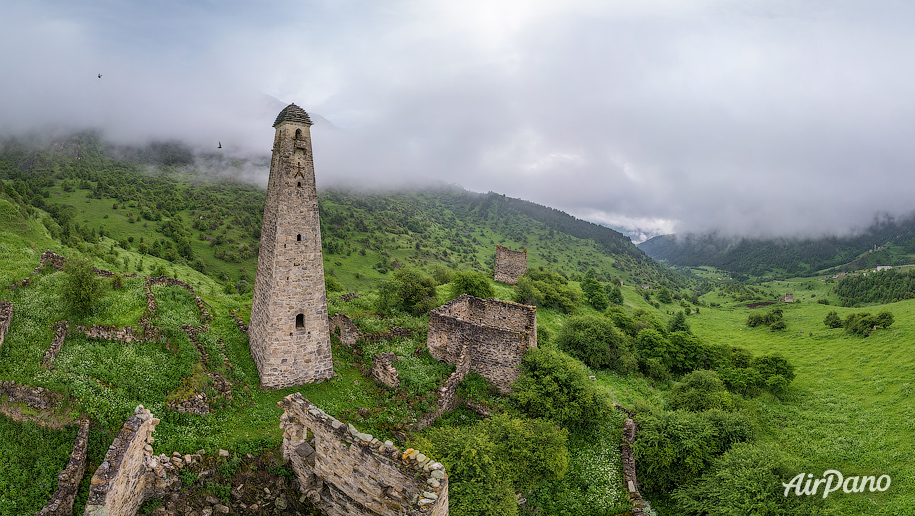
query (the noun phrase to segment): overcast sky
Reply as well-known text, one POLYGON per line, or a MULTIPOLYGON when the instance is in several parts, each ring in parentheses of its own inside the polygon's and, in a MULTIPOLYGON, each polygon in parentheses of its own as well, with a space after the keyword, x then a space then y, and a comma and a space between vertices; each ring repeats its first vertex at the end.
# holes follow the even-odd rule
POLYGON ((318 184, 396 184, 423 179, 444 180, 478 192, 493 191, 562 209, 582 218, 652 234, 708 230, 755 235, 805 235, 842 232, 868 223, 876 213, 905 214, 915 209, 915 5, 905 1, 604 0, 318 1, 59 1, 0 1, 0 133, 55 127, 103 127, 106 137, 129 143, 176 137, 208 150, 221 141, 227 154, 269 153, 274 116, 285 103, 293 102, 331 122, 312 127, 318 184))

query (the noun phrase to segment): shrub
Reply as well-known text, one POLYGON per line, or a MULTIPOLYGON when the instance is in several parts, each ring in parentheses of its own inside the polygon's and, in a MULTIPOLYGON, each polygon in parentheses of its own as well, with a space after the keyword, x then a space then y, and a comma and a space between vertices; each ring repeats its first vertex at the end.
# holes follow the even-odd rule
POLYGON ((609 302, 616 305, 622 305, 624 301, 623 295, 619 285, 609 285, 608 283, 605 287, 609 302))
POLYGON ((668 327, 667 328, 668 332, 683 331, 687 333, 691 333, 691 329, 686 321, 686 314, 682 311, 678 311, 675 315, 668 323, 668 327))
POLYGON ((584 294, 585 298, 591 306, 597 310, 601 311, 605 309, 609 306, 608 296, 600 282, 596 278, 594 270, 590 269, 581 282, 581 288, 584 294))
POLYGON ((815 496, 806 497, 786 496, 777 487, 788 483, 796 470, 793 464, 772 444, 760 444, 738 443, 715 460, 699 480, 674 491, 673 498, 679 507, 677 513, 689 516, 728 516, 736 514, 783 515, 802 515, 819 513, 816 507, 822 505, 822 498, 815 496))
POLYGON ((513 386, 512 396, 521 410, 536 418, 546 418, 566 428, 586 427, 604 418, 608 412, 612 410, 607 394, 599 389, 596 384, 588 379, 589 372, 582 363, 558 350, 545 348, 533 348, 526 353, 522 360, 522 374, 513 386))
POLYGON ((636 329, 636 324, 635 320, 626 314, 622 307, 614 306, 607 310, 606 314, 617 328, 632 337, 636 337, 637 334, 636 329))
POLYGON ((671 392, 671 408, 697 412, 715 409, 729 411, 734 409, 734 401, 732 396, 727 390, 715 371, 705 370, 697 370, 684 376, 673 388, 671 392))
POLYGON ((824 324, 829 328, 838 328, 842 327, 842 322, 838 315, 837 311, 830 311, 824 319, 824 324))
POLYGON ((621 332, 607 319, 600 316, 572 316, 566 321, 559 334, 556 341, 559 347, 592 368, 609 367, 623 374, 627 374, 635 369, 636 360, 631 350, 631 345, 627 337, 621 332))
POLYGON ((566 313, 573 313, 581 304, 581 295, 579 291, 568 285, 568 281, 557 273, 548 270, 528 269, 527 273, 520 277, 514 291, 513 299, 517 302, 551 308, 556 308, 566 313))
POLYGON ((495 291, 487 276, 482 273, 471 271, 461 271, 453 274, 451 279, 450 292, 452 298, 455 298, 465 293, 479 298, 487 298, 495 296, 495 291))
POLYGON ((436 266, 433 271, 432 276, 435 281, 439 285, 443 285, 452 282, 453 273, 450 269, 440 266, 436 266))
POLYGON ((422 314, 438 306, 438 301, 435 282, 432 278, 415 269, 400 269, 395 272, 392 279, 380 283, 378 289, 379 297, 376 303, 376 310, 382 314, 386 314, 396 307, 416 315, 422 314))
POLYGON ((74 313, 86 313, 94 302, 104 294, 102 286, 92 265, 87 259, 80 257, 71 257, 66 262, 64 270, 67 274, 67 278, 63 291, 63 297, 65 302, 74 313))
POLYGON ((639 415, 639 435, 633 446, 636 459, 637 475, 644 489, 643 493, 650 496, 663 497, 678 487, 688 484, 701 476, 714 459, 737 443, 749 441, 753 435, 753 426, 749 418, 741 413, 728 413, 717 410, 702 412, 691 412, 679 410, 644 413, 639 415))
POLYGON ((336 277, 327 275, 325 278, 326 291, 331 292, 341 292, 345 290, 344 285, 336 277))

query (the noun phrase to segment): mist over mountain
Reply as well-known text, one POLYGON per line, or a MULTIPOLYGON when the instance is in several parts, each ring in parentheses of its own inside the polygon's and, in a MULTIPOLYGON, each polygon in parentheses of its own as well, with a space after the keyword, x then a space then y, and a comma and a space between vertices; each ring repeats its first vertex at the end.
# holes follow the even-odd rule
POLYGON ((759 238, 731 236, 714 233, 657 236, 637 245, 654 259, 678 266, 694 266, 709 265, 730 271, 753 275, 775 272, 800 275, 811 274, 828 269, 854 270, 863 266, 915 264, 915 213, 899 218, 886 215, 875 219, 866 228, 840 236, 824 236, 813 238, 759 238))

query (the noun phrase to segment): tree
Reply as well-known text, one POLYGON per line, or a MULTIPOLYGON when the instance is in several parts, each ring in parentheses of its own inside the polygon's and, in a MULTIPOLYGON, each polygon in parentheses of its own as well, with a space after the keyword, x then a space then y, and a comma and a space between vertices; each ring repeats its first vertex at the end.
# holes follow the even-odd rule
POLYGON ((605 288, 608 296, 608 301, 613 304, 619 305, 623 304, 624 300, 621 290, 619 285, 612 285, 608 284, 605 288))
POLYGON ((668 332, 685 331, 683 332, 691 333, 691 329, 686 321, 686 314, 682 311, 678 311, 675 315, 668 323, 668 327, 667 328, 668 332))
POLYGON ((488 298, 495 295, 495 291, 487 276, 480 272, 468 271, 460 271, 453 274, 451 278, 450 293, 452 298, 456 298, 462 294, 466 294, 480 298, 488 298))
POLYGON ((581 282, 581 287, 585 297, 589 304, 597 310, 601 311, 607 308, 609 304, 609 300, 604 288, 596 278, 594 270, 590 269, 581 282))
POLYGON ((588 315, 570 317, 563 326, 557 339, 557 343, 560 348, 592 368, 609 367, 625 375, 635 369, 636 360, 631 350, 631 345, 627 337, 615 327, 609 319, 600 316, 588 315))
POLYGON ((74 313, 86 313, 94 302, 98 300, 104 293, 93 266, 87 259, 80 257, 70 257, 66 262, 64 269, 67 277, 63 292, 64 301, 74 313))
POLYGON ((675 409, 681 409, 698 412, 714 409, 729 411, 734 408, 734 401, 732 396, 727 390, 715 371, 707 370, 696 370, 684 376, 673 388, 671 392, 671 407, 675 409))
POLYGON ((395 272, 391 280, 381 282, 378 288, 379 296, 376 302, 376 310, 380 313, 385 314, 396 308, 418 315, 434 308, 438 305, 436 286, 434 279, 415 269, 400 269, 395 272))
POLYGON ((876 325, 881 328, 885 329, 894 323, 894 318, 891 312, 884 310, 877 314, 876 319, 876 325))
POLYGON ((842 327, 842 322, 838 315, 837 311, 830 311, 824 319, 824 324, 829 328, 838 328, 842 327))
POLYGON ((661 287, 657 295, 657 300, 661 303, 665 304, 669 304, 673 302, 673 300, 670 291, 665 287, 661 287))
POLYGON ((607 396, 588 377, 589 372, 581 362, 558 350, 547 348, 532 348, 523 357, 521 366, 522 374, 513 386, 512 396, 518 407, 532 417, 549 419, 563 427, 573 430, 586 427, 603 419, 612 409, 607 396))

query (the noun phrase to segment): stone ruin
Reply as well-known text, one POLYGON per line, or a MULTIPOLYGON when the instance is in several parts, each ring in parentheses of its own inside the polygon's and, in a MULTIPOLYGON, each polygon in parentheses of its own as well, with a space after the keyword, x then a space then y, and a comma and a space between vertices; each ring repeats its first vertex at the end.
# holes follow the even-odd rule
POLYGON ((485 378, 503 394, 509 393, 512 385, 520 374, 519 367, 522 357, 528 349, 537 346, 536 319, 536 307, 493 299, 482 299, 464 294, 429 313, 428 349, 433 358, 457 365, 465 348, 470 362, 470 370, 478 373, 485 378))
POLYGON ((13 307, 12 303, 5 301, 0 301, 0 348, 2 346, 10 326, 13 314, 13 307))
POLYGON ((517 284, 518 279, 527 271, 527 250, 521 251, 513 251, 501 245, 497 245, 494 273, 494 279, 495 281, 513 285, 517 284))
POLYGON ((399 373, 392 365, 398 361, 398 357, 393 353, 380 353, 375 355, 372 368, 369 375, 378 382, 390 388, 396 389, 400 386, 399 373))
POLYGON ((369 434, 365 434, 327 414, 296 392, 288 396, 277 404, 285 411, 280 421, 284 432, 282 449, 284 458, 290 461, 301 490, 328 516, 444 516, 448 514, 448 477, 443 466, 414 449, 400 450, 390 441, 381 442, 369 434))

